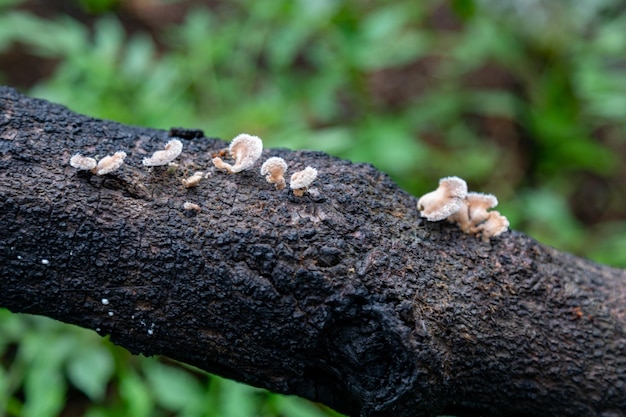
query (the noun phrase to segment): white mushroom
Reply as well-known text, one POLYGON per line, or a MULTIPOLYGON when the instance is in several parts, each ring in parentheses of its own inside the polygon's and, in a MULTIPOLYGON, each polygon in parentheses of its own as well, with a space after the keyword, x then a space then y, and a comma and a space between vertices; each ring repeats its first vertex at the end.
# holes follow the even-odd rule
POLYGON ((488 241, 492 237, 497 236, 504 232, 508 230, 509 222, 507 218, 499 213, 499 212, 495 210, 488 212, 488 218, 483 222, 477 225, 473 231, 481 235, 483 241, 488 241))
POLYGON ((120 168, 123 163, 126 157, 126 153, 122 151, 119 151, 105 157, 98 161, 96 168, 92 169, 92 172, 99 176, 108 174, 120 168))
POLYGON ((246 134, 241 134, 233 139, 229 147, 229 153, 235 160, 234 166, 224 162, 219 156, 212 159, 213 164, 219 169, 223 169, 229 173, 237 173, 252 168, 256 162, 260 157, 262 153, 263 147, 262 141, 259 137, 246 134))
POLYGON ((79 154, 74 154, 71 158, 69 162, 71 166, 79 170, 92 170, 97 167, 97 162, 94 158, 88 157, 83 156, 79 154))
POLYGON ((467 184, 462 178, 452 176, 440 179, 438 188, 434 191, 424 195, 418 200, 417 207, 423 217, 430 221, 439 221, 445 219, 461 209, 463 205, 463 201, 467 194, 467 184))
POLYGON ((460 209, 448 217, 448 221, 455 223, 466 233, 476 233, 472 231, 475 226, 483 222, 489 218, 489 214, 488 210, 497 206, 498 202, 497 198, 493 195, 474 192, 468 192, 460 209))
POLYGON ((177 139, 172 139, 168 141, 163 150, 156 151, 150 158, 143 158, 143 166, 160 166, 169 164, 171 162, 181 154, 183 147, 183 145, 181 141, 177 139))
POLYGON ((275 184, 275 189, 281 190, 286 187, 286 182, 284 176, 287 169, 287 164, 283 158, 277 157, 269 157, 264 163, 261 168, 261 175, 265 175, 266 181, 275 184))
POLYGON ((307 166, 304 170, 296 172, 291 176, 290 181, 290 187, 293 191, 294 195, 301 197, 310 185, 317 177, 317 169, 307 166))

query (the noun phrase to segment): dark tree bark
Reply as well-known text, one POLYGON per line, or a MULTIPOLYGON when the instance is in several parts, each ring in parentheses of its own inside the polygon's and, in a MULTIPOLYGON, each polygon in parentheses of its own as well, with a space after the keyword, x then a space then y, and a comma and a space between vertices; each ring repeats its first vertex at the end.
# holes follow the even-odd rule
POLYGON ((311 164, 320 171, 315 190, 297 199, 287 190, 278 191, 254 170, 228 176, 211 168, 210 154, 226 146, 219 140, 187 135, 179 171, 142 167, 141 159, 166 143, 169 132, 128 126, 75 114, 62 106, 23 96, 10 88, 0 88, 0 305, 13 311, 39 314, 94 330, 134 353, 165 355, 221 375, 278 392, 297 394, 355 416, 432 416, 442 412, 466 416, 626 416, 626 273, 548 248, 520 233, 510 231, 486 244, 444 222, 431 223, 420 220, 415 199, 370 165, 350 163, 321 153, 268 149, 263 155, 285 157, 292 172, 311 164), (129 153, 122 170, 103 176, 77 171, 67 164, 72 153, 102 156, 120 150, 129 153), (212 175, 196 188, 184 189, 180 182, 184 171, 203 169, 212 175), (183 210, 185 200, 200 205, 200 212, 183 210))

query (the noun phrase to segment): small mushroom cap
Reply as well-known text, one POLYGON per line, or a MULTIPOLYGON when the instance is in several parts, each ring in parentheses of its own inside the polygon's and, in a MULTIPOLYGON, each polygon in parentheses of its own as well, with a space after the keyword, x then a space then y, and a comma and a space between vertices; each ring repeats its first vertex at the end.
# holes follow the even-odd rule
POLYGON ((94 158, 88 157, 83 156, 79 154, 76 154, 71 157, 69 162, 71 166, 77 169, 82 170, 91 170, 97 167, 97 162, 94 158))
POLYGON ((480 233, 482 236, 483 241, 488 241, 492 237, 498 236, 508 230, 509 224, 510 226, 508 219, 497 211, 489 211, 489 215, 487 219, 476 227, 476 231, 480 233))
POLYGON ((282 158, 278 157, 269 157, 264 163, 261 168, 261 175, 265 175, 266 180, 267 182, 275 184, 276 189, 281 190, 286 187, 286 182, 284 176, 287 169, 287 164, 282 158))
POLYGON ((181 141, 177 139, 172 139, 168 141, 163 150, 156 151, 150 158, 143 158, 143 166, 160 166, 169 164, 171 162, 181 154, 183 147, 183 145, 181 141))
POLYGON ((120 168, 122 165, 127 155, 124 151, 119 151, 111 155, 106 156, 99 161, 95 170, 95 174, 100 176, 108 174, 120 168))
POLYGON ((496 207, 498 203, 497 197, 491 194, 486 194, 475 192, 469 192, 466 197, 470 219, 475 224, 485 221, 489 216, 489 212, 486 210, 496 207))
POLYGON ((317 175, 317 171, 314 167, 307 166, 304 170, 296 172, 291 175, 290 182, 290 188, 295 190, 296 189, 304 189, 310 186, 311 183, 316 179, 317 175))
POLYGON ((418 200, 417 207, 423 217, 430 221, 439 221, 445 219, 460 210, 464 205, 463 199, 467 196, 467 185, 465 181, 458 177, 446 177, 439 180, 439 186, 435 191, 425 194, 418 200))
POLYGON ((246 134, 241 134, 233 139, 229 147, 229 152, 235 160, 235 164, 231 167, 231 172, 235 173, 243 171, 251 168, 261 156, 263 149, 263 145, 262 141, 259 137, 246 134))
POLYGON ((476 192, 468 192, 466 197, 470 205, 477 208, 482 208, 486 210, 492 208, 497 207, 498 203, 497 197, 491 194, 488 194, 476 192))
POLYGON ((269 175, 274 176, 279 175, 283 176, 288 167, 287 164, 283 158, 277 157, 269 157, 263 164, 260 171, 262 175, 269 175))

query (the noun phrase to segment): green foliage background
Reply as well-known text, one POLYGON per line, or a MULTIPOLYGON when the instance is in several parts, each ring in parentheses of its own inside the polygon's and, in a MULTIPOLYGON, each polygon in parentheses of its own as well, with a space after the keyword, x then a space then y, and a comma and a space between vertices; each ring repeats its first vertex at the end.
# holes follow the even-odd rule
MULTIPOLYGON (((619 0, 552 1, 506 0, 415 1, 411 0, 344 1, 314 0, 153 1, 153 7, 176 7, 184 12, 179 20, 155 26, 131 20, 133 2, 110 0, 65 1, 54 13, 35 13, 25 0, 0 0, 0 83, 11 83, 16 49, 41 67, 17 69, 44 74, 18 86, 28 94, 63 103, 75 111, 126 123, 161 128, 180 126, 203 129, 209 135, 228 139, 243 131, 262 137, 267 147, 319 149, 355 161, 366 161, 391 175, 404 189, 417 196, 435 187, 439 177, 456 175, 466 178, 471 188, 499 196, 501 210, 516 228, 547 244, 618 267, 626 267, 626 140, 626 10, 619 0)), ((316 417, 333 413, 303 400, 271 394, 169 362, 132 356, 88 331, 46 320, 0 312, 0 411, 9 416, 265 416, 316 417)))

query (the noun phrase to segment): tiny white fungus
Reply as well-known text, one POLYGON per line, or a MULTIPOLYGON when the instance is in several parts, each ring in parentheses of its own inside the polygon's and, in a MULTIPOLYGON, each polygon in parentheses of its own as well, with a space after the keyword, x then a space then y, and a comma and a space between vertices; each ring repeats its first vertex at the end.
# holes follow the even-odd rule
POLYGON ((109 304, 109 300, 105 298, 102 298, 101 302, 103 305, 107 305, 109 304))
POLYGON ((265 175, 266 181, 275 184, 275 189, 281 190, 286 187, 286 183, 284 175, 288 167, 284 159, 279 157, 269 157, 263 164, 260 171, 261 175, 265 175))
POLYGON ((222 169, 229 173, 237 173, 252 168, 261 155, 263 150, 263 145, 262 141, 259 137, 247 134, 240 134, 232 140, 229 149, 230 156, 235 159, 235 164, 233 165, 224 162, 219 156, 212 159, 213 164, 219 169, 222 169))
POLYGON ((108 314, 108 315, 112 317, 114 314, 114 312, 113 311, 109 311, 108 314))
POLYGON ((105 175, 110 173, 120 168, 124 162, 127 155, 124 151, 118 151, 112 155, 108 155, 99 161, 96 168, 92 169, 92 172, 99 176, 105 175))
POLYGON ((46 259, 42 259, 41 262, 44 265, 49 265, 50 263, 50 261, 46 259))
POLYGON ((150 158, 144 158, 142 162, 144 166, 158 166, 167 165, 180 155, 183 149, 183 145, 181 141, 177 139, 172 139, 168 141, 163 150, 156 151, 150 158))
POLYGON ((456 224, 465 233, 474 234, 486 242, 492 237, 500 235, 508 230, 509 224, 508 219, 497 211, 487 211, 497 206, 498 201, 495 195, 473 192, 468 192, 466 182, 458 177, 446 177, 439 180, 439 187, 434 191, 421 196, 417 204, 418 209, 428 221, 439 221, 445 218, 450 222, 456 224))
POLYGON ((76 154, 71 157, 69 162, 71 166, 79 170, 92 170, 97 167, 97 162, 94 158, 82 156, 81 154, 76 154))
POLYGON ((184 187, 187 188, 192 188, 198 186, 198 185, 203 178, 205 178, 204 174, 205 173, 201 171, 197 171, 191 176, 187 178, 181 180, 184 187))
POLYGON ((462 208, 463 200, 467 194, 467 183, 461 178, 452 176, 440 179, 439 186, 436 190, 423 195, 418 201, 417 206, 423 217, 430 221, 439 221, 445 219, 462 208))
POLYGON ((303 170, 296 172, 291 175, 290 182, 290 187, 293 191, 294 195, 301 197, 310 185, 317 177, 318 172, 315 168, 308 166, 303 170))
POLYGON ((201 211, 201 207, 197 204, 186 201, 183 205, 183 209, 189 211, 194 211, 199 212, 201 211))

